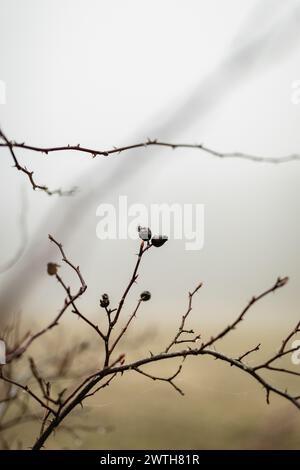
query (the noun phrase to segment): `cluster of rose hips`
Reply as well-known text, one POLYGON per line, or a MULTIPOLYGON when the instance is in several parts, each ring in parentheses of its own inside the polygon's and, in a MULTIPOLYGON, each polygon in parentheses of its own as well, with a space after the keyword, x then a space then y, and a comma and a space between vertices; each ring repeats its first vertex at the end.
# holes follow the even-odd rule
POLYGON ((139 236, 143 241, 151 242, 151 245, 155 247, 161 247, 168 239, 168 237, 164 235, 156 235, 152 236, 151 228, 138 226, 138 230, 139 236))
MULTIPOLYGON (((151 242, 151 246, 157 247, 161 247, 168 239, 168 237, 163 235, 156 235, 152 236, 151 228, 138 226, 138 228, 137 228, 140 239, 147 242, 149 245, 151 242)), ((107 293, 103 294, 100 300, 100 306, 103 308, 108 308, 110 303, 109 297, 107 293)), ((147 301, 151 299, 151 293, 148 291, 143 291, 140 296, 140 301, 147 301)))

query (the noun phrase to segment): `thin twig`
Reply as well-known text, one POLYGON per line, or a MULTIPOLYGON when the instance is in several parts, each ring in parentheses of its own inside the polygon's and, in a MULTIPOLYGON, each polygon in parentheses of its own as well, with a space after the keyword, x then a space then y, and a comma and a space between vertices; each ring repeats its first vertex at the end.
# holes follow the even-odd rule
POLYGON ((295 335, 300 332, 300 320, 296 325, 295 327, 287 336, 283 341, 280 349, 279 352, 280 353, 284 352, 285 348, 286 348, 287 344, 291 338, 295 335))
POLYGON ((179 375, 182 369, 182 365, 180 365, 176 372, 170 377, 167 378, 161 377, 156 376, 145 372, 141 370, 137 367, 132 370, 134 370, 140 374, 149 378, 153 380, 154 381, 160 381, 169 383, 177 392, 183 396, 184 396, 184 392, 174 383, 174 379, 179 375))
POLYGON ((109 355, 111 355, 111 354, 119 342, 126 332, 129 326, 132 321, 136 316, 136 314, 142 302, 142 300, 139 300, 136 307, 133 312, 130 316, 127 322, 113 343, 109 350, 109 355))
POLYGON ((11 384, 23 390, 31 396, 35 400, 44 408, 51 412, 55 417, 56 413, 51 407, 50 407, 46 404, 26 385, 24 385, 15 381, 4 376, 2 370, 0 370, 0 378, 6 382, 11 384))
POLYGON ((45 185, 41 185, 36 182, 33 176, 34 172, 29 170, 24 166, 20 164, 14 150, 15 145, 12 144, 0 128, 0 137, 5 142, 0 144, 0 146, 8 148, 14 163, 15 168, 19 171, 26 175, 29 180, 33 190, 37 189, 42 191, 49 195, 53 195, 56 194, 62 196, 68 196, 74 194, 76 189, 72 188, 71 190, 66 191, 60 190, 62 189, 51 190, 45 185))
POLYGON ((249 350, 240 356, 237 360, 241 362, 242 362, 243 359, 252 353, 258 351, 260 348, 261 344, 259 343, 257 346, 249 350))
MULTIPOLYGON (((30 335, 28 339, 22 343, 17 346, 14 350, 7 354, 6 361, 8 363, 17 358, 21 357, 24 353, 35 340, 45 334, 53 328, 58 325, 61 318, 70 305, 72 305, 74 309, 75 302, 78 298, 84 294, 87 288, 86 284, 81 274, 79 267, 77 267, 68 259, 67 259, 64 251, 62 245, 55 240, 50 234, 49 236, 50 241, 51 241, 57 245, 62 255, 63 261, 74 270, 78 277, 80 281, 80 286, 76 294, 72 295, 69 290, 65 286, 61 278, 56 274, 56 278, 63 286, 67 292, 68 298, 66 298, 63 306, 57 315, 51 323, 33 335, 30 335)), ((91 323, 90 326, 92 326, 92 324, 88 319, 84 318, 85 322, 91 323)), ((94 330, 96 327, 94 324, 94 330)))
POLYGON ((181 340, 179 339, 183 333, 194 334, 194 330, 185 330, 185 325, 187 318, 191 312, 192 310, 192 304, 194 295, 198 292, 201 287, 202 287, 203 283, 199 283, 193 291, 188 293, 188 304, 187 311, 183 314, 180 325, 178 331, 170 343, 165 350, 166 354, 174 345, 189 342, 196 342, 201 336, 200 334, 195 336, 194 338, 190 339, 181 340))
POLYGON ((235 321, 220 332, 217 336, 213 337, 208 341, 201 347, 206 348, 212 345, 217 341, 221 339, 231 331, 235 329, 238 324, 243 320, 246 314, 252 306, 265 297, 271 293, 284 286, 285 286, 288 281, 288 276, 283 278, 278 278, 273 286, 257 296, 252 298, 246 307, 242 311, 235 321))
POLYGON ((105 150, 97 149, 81 146, 80 144, 49 147, 45 147, 25 144, 24 142, 20 143, 13 141, 5 141, 5 143, 0 143, 0 147, 20 148, 21 149, 34 151, 48 155, 49 153, 65 151, 74 151, 90 154, 93 158, 97 156, 102 156, 106 157, 115 154, 119 154, 125 151, 156 146, 169 148, 174 150, 177 149, 191 149, 200 150, 210 155, 220 158, 236 158, 248 160, 255 162, 271 163, 273 164, 291 162, 289 161, 300 160, 300 154, 290 154, 286 156, 276 158, 253 155, 241 152, 221 152, 213 149, 203 144, 174 143, 166 142, 155 139, 147 139, 146 141, 124 146, 110 148, 105 150))

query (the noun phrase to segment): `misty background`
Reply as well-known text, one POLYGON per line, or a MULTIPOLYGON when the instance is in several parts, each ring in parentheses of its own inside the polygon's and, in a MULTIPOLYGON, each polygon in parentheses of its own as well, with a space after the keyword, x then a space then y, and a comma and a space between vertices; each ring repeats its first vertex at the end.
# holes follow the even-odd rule
MULTIPOLYGON (((139 2, 135 1, 10 1, 0 0, 0 79, 6 83, 6 104, 0 105, 1 125, 9 139, 41 146, 76 144, 102 149, 131 144, 151 138, 173 142, 203 143, 221 152, 237 151, 270 157, 277 157, 297 152, 300 144, 299 126, 300 106, 292 103, 292 83, 299 78, 300 8, 298 1, 194 1, 139 2)), ((59 261, 58 254, 46 238, 49 232, 62 242, 70 258, 80 266, 89 289, 82 303, 93 319, 99 314, 99 295, 107 291, 116 303, 132 269, 138 244, 133 241, 99 241, 96 236, 96 208, 103 202, 117 204, 119 195, 128 195, 128 203, 197 203, 205 205, 205 244, 201 251, 185 251, 185 241, 170 240, 162 249, 153 251, 145 260, 131 302, 145 289, 151 290, 152 299, 145 307, 138 324, 169 325, 180 313, 186 302, 186 293, 202 280, 205 285, 198 302, 203 319, 219 324, 234 317, 251 296, 272 285, 277 276, 291 276, 289 285, 251 313, 250 324, 255 328, 270 322, 289 328, 299 316, 299 207, 299 186, 300 166, 298 162, 275 165, 232 159, 219 160, 198 150, 157 148, 140 149, 105 158, 72 152, 43 155, 17 148, 18 159, 34 170, 37 181, 52 188, 78 186, 78 192, 71 198, 50 197, 40 192, 33 192, 25 177, 14 170, 8 150, 1 147, 1 246, 0 261, 3 266, 18 249, 20 242, 20 213, 26 207, 27 244, 25 252, 13 268, 1 274, 1 313, 21 310, 23 315, 42 320, 57 311, 64 299, 59 287, 46 273, 47 261, 59 261)), ((64 268, 64 276, 72 283, 68 270, 64 268)))
MULTIPOLYGON (((6 104, 0 104, 0 125, 9 139, 39 146, 81 145, 101 150, 141 142, 149 138, 175 143, 202 143, 220 152, 237 151, 272 158, 300 152, 300 105, 292 104, 293 82, 300 79, 300 3, 295 0, 266 0, 154 1, 34 0, 0 0, 0 78, 6 85, 6 104)), ((235 159, 218 159, 198 150, 149 147, 93 159, 89 155, 76 152, 62 152, 46 155, 16 148, 18 159, 34 172, 37 182, 53 189, 79 187, 75 196, 62 198, 33 191, 25 176, 13 167, 8 149, 0 148, 1 193, 0 204, 1 247, 0 254, 0 313, 3 318, 21 311, 24 322, 45 325, 58 312, 65 298, 61 288, 46 272, 47 262, 60 260, 57 250, 48 240, 48 232, 63 243, 67 255, 80 269, 89 288, 79 304, 92 321, 101 320, 100 295, 107 291, 113 304, 117 303, 132 272, 139 243, 132 240, 101 241, 96 237, 97 207, 102 203, 118 204, 119 195, 126 195, 129 203, 205 204, 204 247, 198 251, 186 251, 185 240, 170 240, 161 249, 149 251, 143 260, 139 281, 130 295, 124 317, 130 313, 142 290, 151 290, 152 300, 143 305, 127 343, 129 355, 144 355, 176 326, 186 305, 186 296, 201 280, 205 284, 194 301, 193 323, 206 337, 233 320, 252 296, 272 286, 278 276, 290 276, 288 285, 253 308, 237 334, 233 333, 223 344, 230 352, 243 351, 259 342, 266 342, 266 350, 274 351, 281 339, 299 319, 300 163, 296 161, 278 165, 235 159), (3 269, 9 261, 23 254, 10 270, 3 269)), ((92 441, 76 444, 84 448, 191 447, 299 447, 298 422, 293 409, 274 400, 273 408, 265 405, 263 392, 235 371, 228 382, 227 370, 217 364, 214 369, 204 359, 203 366, 189 365, 182 381, 191 397, 185 400, 158 385, 134 378, 135 397, 132 401, 132 381, 124 379, 122 393, 109 391, 102 402, 92 401, 91 409, 100 413, 103 433, 93 435, 92 441)), ((73 326, 46 337, 42 345, 44 357, 53 349, 52 340, 57 333, 61 345, 72 341, 73 333, 85 338, 85 328, 78 329, 68 311, 61 324, 73 326)), ((77 280, 65 266, 60 271, 64 280, 77 289, 77 280)))

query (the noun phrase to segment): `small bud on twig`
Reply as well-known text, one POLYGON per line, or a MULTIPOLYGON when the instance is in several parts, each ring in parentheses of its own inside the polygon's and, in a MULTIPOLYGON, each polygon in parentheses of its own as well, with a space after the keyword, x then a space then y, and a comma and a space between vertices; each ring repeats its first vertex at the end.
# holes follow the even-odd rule
POLYGON ((138 226, 137 231, 138 229, 139 237, 144 241, 149 241, 151 239, 152 233, 150 228, 146 227, 144 227, 138 226))
POLYGON ((151 299, 151 293, 148 291, 143 291, 140 296, 140 300, 143 301, 147 301, 151 299))
POLYGON ((50 275, 56 275, 57 273, 57 268, 61 267, 60 266, 59 264, 50 262, 47 265, 47 273, 50 275))
POLYGON ((108 294, 104 293, 102 296, 102 298, 100 300, 100 306, 103 308, 105 308, 109 306, 110 302, 108 294))
POLYGON ((160 236, 155 235, 154 237, 153 235, 151 242, 154 247, 161 247, 168 239, 168 237, 164 235, 158 235, 160 236))

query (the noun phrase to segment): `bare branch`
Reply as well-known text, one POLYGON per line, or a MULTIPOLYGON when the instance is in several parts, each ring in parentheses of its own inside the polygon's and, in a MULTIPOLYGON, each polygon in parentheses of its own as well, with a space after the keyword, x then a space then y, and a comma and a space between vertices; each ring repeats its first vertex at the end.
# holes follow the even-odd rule
POLYGON ((202 287, 203 283, 199 283, 196 287, 193 292, 189 292, 188 297, 188 307, 186 313, 182 316, 181 323, 179 327, 178 331, 175 336, 171 342, 167 347, 165 350, 166 353, 175 345, 177 344, 191 342, 196 342, 201 336, 200 334, 191 339, 187 339, 183 340, 179 339, 183 333, 190 334, 194 334, 194 330, 187 330, 185 329, 185 325, 187 318, 192 310, 192 303, 194 295, 198 292, 201 287, 202 287))
POLYGON ((138 269, 140 265, 142 258, 144 254, 151 246, 150 244, 145 247, 145 244, 143 240, 140 245, 139 254, 138 252, 138 257, 133 273, 129 282, 124 292, 120 301, 114 318, 112 322, 112 328, 117 322, 127 296, 131 288, 136 281, 138 277, 138 269))
POLYGON ((295 327, 287 336, 283 341, 281 347, 279 351, 279 353, 283 353, 284 352, 287 345, 290 339, 295 335, 300 332, 300 320, 296 325, 295 327))
POLYGON ((19 388, 23 390, 29 394, 34 400, 38 402, 42 407, 46 409, 54 415, 57 413, 46 404, 26 385, 21 384, 4 376, 1 368, 0 371, 0 378, 6 382, 10 384, 14 385, 19 388))
POLYGON ((110 359, 111 354, 119 341, 125 332, 126 332, 129 325, 133 319, 140 305, 140 301, 138 304, 132 316, 127 323, 117 338, 112 346, 110 346, 110 340, 112 332, 119 319, 120 315, 126 299, 131 289, 136 282, 138 277, 138 271, 143 255, 152 247, 151 243, 147 242, 146 247, 144 242, 142 239, 140 246, 138 254, 138 258, 135 265, 134 269, 128 284, 120 300, 117 308, 109 311, 107 311, 108 321, 109 324, 107 333, 105 337, 105 354, 104 367, 108 367, 110 359), (116 311, 114 318, 111 317, 112 312, 116 311))
MULTIPOLYGON (((300 344, 299 346, 288 349, 281 352, 279 352, 273 356, 265 362, 255 367, 255 370, 263 369, 276 370, 278 369, 269 366, 272 364, 276 361, 296 351, 300 350, 300 344)), ((284 371, 289 373, 291 372, 282 369, 282 371, 284 371)))
POLYGON ((8 140, 6 136, 0 128, 0 137, 4 142, 0 146, 8 148, 14 163, 15 168, 19 171, 26 175, 29 180, 33 190, 37 189, 42 191, 49 195, 53 195, 56 194, 62 196, 68 196, 74 194, 76 189, 72 188, 71 190, 66 191, 60 190, 62 189, 51 190, 45 185, 41 185, 36 182, 33 176, 34 172, 29 170, 24 166, 20 164, 16 155, 14 151, 14 145, 8 140))
MULTIPOLYGON (((124 352, 114 360, 110 360, 113 352, 121 340, 126 334, 142 302, 150 299, 151 295, 147 290, 143 292, 136 306, 125 324, 117 334, 113 342, 111 339, 113 330, 119 322, 121 313, 128 295, 138 276, 138 271, 143 255, 151 246, 151 240, 141 242, 137 260, 131 277, 123 293, 116 309, 109 309, 110 301, 108 295, 103 293, 100 303, 101 307, 105 309, 108 321, 107 333, 103 333, 78 310, 75 302, 85 291, 87 287, 79 268, 69 261, 61 244, 56 241, 53 237, 49 236, 50 240, 59 248, 63 261, 75 272, 80 282, 80 286, 76 294, 71 295, 71 290, 57 273, 57 265, 53 262, 48 270, 49 274, 54 275, 63 288, 67 295, 64 305, 53 322, 37 334, 26 339, 21 351, 20 346, 10 353, 12 358, 25 351, 34 339, 40 336, 57 324, 67 307, 71 305, 74 312, 82 318, 88 326, 97 331, 104 345, 104 363, 102 368, 95 367, 96 371, 85 378, 65 397, 66 388, 57 394, 57 398, 52 398, 50 394, 50 383, 45 380, 39 372, 33 359, 29 359, 32 374, 39 387, 42 399, 26 385, 20 384, 2 374, 0 378, 10 384, 24 391, 45 409, 39 436, 32 449, 40 449, 56 429, 64 429, 64 419, 69 416, 78 405, 83 406, 83 402, 109 385, 116 376, 132 370, 150 379, 168 383, 179 393, 183 395, 183 390, 174 382, 182 370, 182 363, 171 377, 163 377, 144 371, 144 366, 178 358, 183 361, 188 357, 209 356, 235 367, 251 376, 262 386, 266 394, 267 403, 269 403, 271 393, 281 396, 300 409, 299 396, 293 396, 286 391, 274 386, 260 374, 266 371, 289 374, 300 377, 300 373, 283 367, 276 367, 272 364, 277 360, 287 356, 300 348, 286 348, 288 341, 299 329, 299 323, 292 331, 283 342, 280 351, 263 363, 252 366, 245 364, 243 360, 252 353, 259 350, 260 344, 244 353, 236 359, 226 354, 216 351, 212 346, 232 331, 244 318, 249 309, 256 303, 271 293, 286 285, 288 278, 278 278, 273 286, 252 299, 237 317, 235 321, 205 343, 196 348, 187 347, 181 350, 171 350, 179 344, 195 343, 201 336, 194 333, 194 329, 187 329, 186 323, 192 310, 193 297, 201 288, 202 282, 188 295, 188 303, 187 308, 181 319, 178 330, 169 344, 162 353, 151 355, 126 364, 124 352), (49 403, 56 406, 55 410, 50 407, 49 403)), ((59 362, 58 371, 62 367, 59 362)))
POLYGON ((109 386, 112 381, 117 375, 117 373, 115 373, 103 384, 95 389, 94 391, 90 393, 85 396, 85 399, 94 395, 100 391, 102 389, 108 386, 109 386))
POLYGON ((140 374, 155 381, 160 381, 169 383, 177 392, 183 396, 184 396, 184 392, 174 383, 174 379, 179 375, 182 369, 182 365, 180 365, 175 373, 171 376, 167 378, 161 377, 156 376, 145 372, 141 370, 137 367, 132 370, 134 370, 140 374))
POLYGON ((260 348, 261 344, 259 343, 257 346, 249 350, 243 354, 238 358, 238 361, 242 362, 243 359, 252 353, 258 351, 260 348))
POLYGON ((18 148, 26 150, 29 150, 47 155, 51 153, 65 151, 75 151, 88 154, 93 157, 100 156, 106 157, 112 155, 121 153, 125 151, 156 146, 169 148, 174 150, 177 149, 191 149, 200 150, 212 156, 224 159, 225 158, 235 158, 247 160, 255 162, 270 163, 275 164, 293 161, 300 160, 300 154, 291 154, 281 157, 275 158, 271 158, 249 154, 241 152, 221 152, 213 149, 203 144, 173 143, 165 142, 155 139, 147 139, 146 141, 124 146, 110 148, 105 150, 97 149, 81 146, 80 144, 74 145, 68 145, 52 147, 43 147, 32 145, 28 145, 23 142, 19 143, 14 141, 5 141, 5 143, 0 143, 0 147, 18 148))
POLYGON ((142 300, 140 299, 138 302, 136 307, 123 328, 120 333, 115 340, 109 350, 109 355, 111 355, 111 354, 119 342, 126 332, 129 326, 132 321, 136 316, 136 314, 141 304, 142 300))
MULTIPOLYGON (((75 267, 66 257, 62 245, 55 240, 50 234, 49 239, 58 246, 62 255, 63 261, 73 269, 76 273, 80 281, 80 286, 78 291, 73 295, 71 295, 70 289, 66 287, 61 278, 56 274, 56 279, 62 284, 64 288, 67 292, 68 298, 64 302, 63 306, 57 315, 51 323, 33 335, 29 335, 29 338, 25 341, 17 346, 14 350, 7 354, 6 361, 8 363, 14 359, 18 358, 24 354, 24 353, 35 340, 45 334, 53 328, 58 325, 61 318, 71 304, 76 309, 75 301, 86 292, 87 287, 78 267, 75 267)), ((77 311, 75 312, 88 323, 92 326, 92 323, 77 311)), ((94 324, 93 327, 95 329, 97 328, 94 324)), ((98 334, 100 332, 97 330, 98 334)))
POLYGON ((283 278, 278 278, 274 285, 256 297, 253 297, 248 304, 242 311, 235 321, 223 330, 216 336, 211 338, 209 341, 202 345, 203 348, 207 348, 222 338, 226 335, 231 331, 235 329, 238 324, 243 320, 246 314, 251 307, 265 297, 271 293, 286 285, 288 281, 288 276, 283 278))

